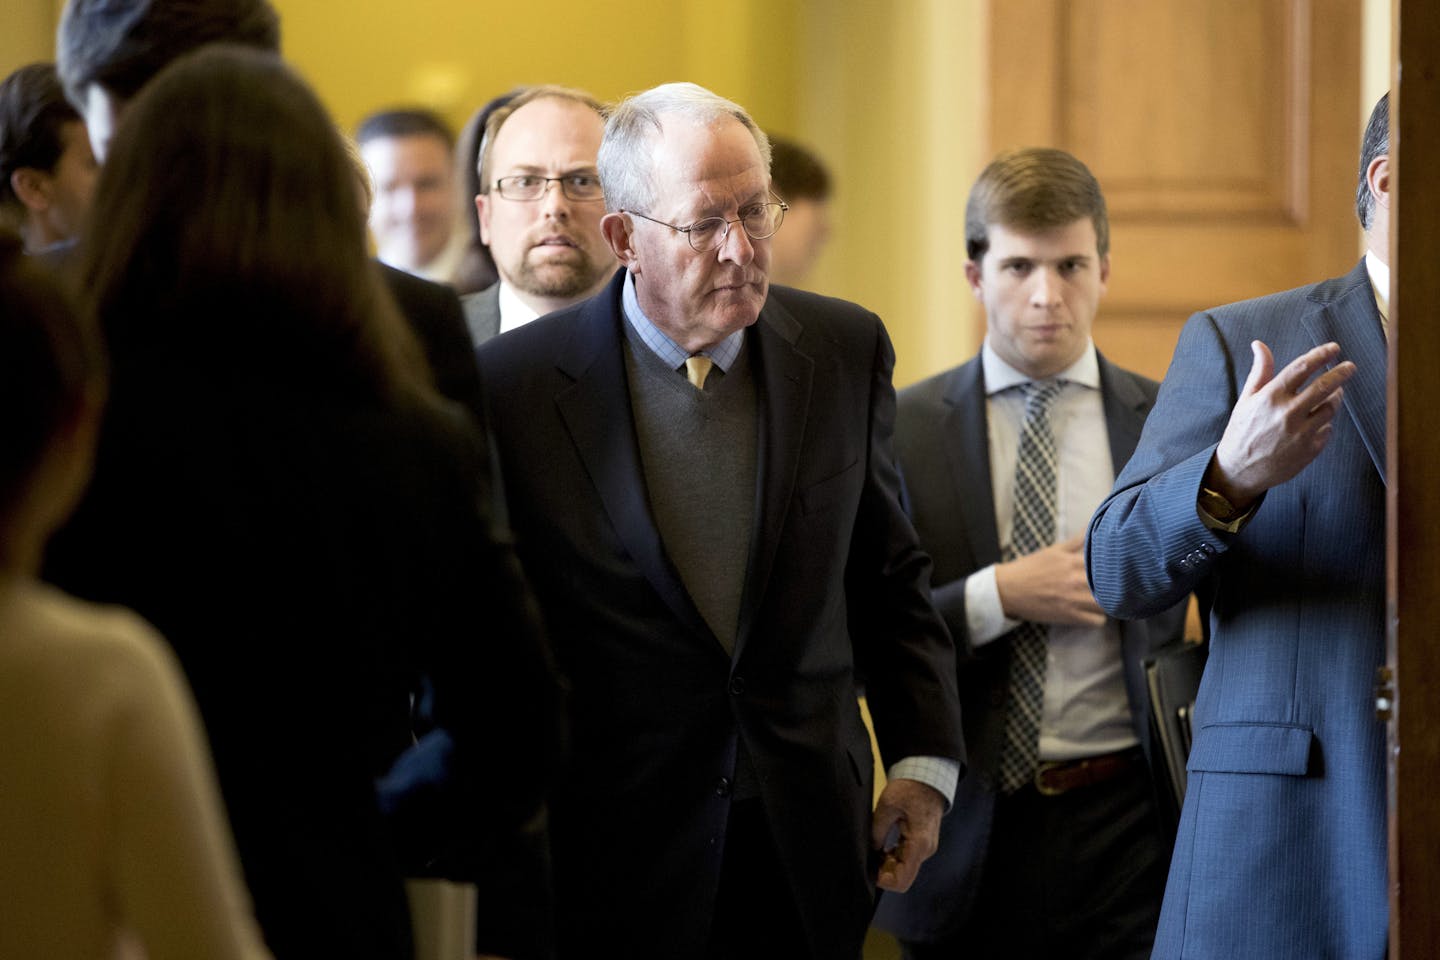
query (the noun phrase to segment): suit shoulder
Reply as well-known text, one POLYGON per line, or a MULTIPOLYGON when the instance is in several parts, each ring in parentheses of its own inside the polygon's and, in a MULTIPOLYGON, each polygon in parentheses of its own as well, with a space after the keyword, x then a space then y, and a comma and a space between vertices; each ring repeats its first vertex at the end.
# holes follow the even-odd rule
POLYGON ((405 312, 412 306, 426 305, 436 309, 447 309, 453 305, 458 308, 458 297, 452 288, 408 273, 376 261, 386 286, 405 312))
POLYGON ((860 305, 853 302, 791 287, 772 285, 769 289, 769 297, 802 321, 817 320, 823 322, 867 324, 875 324, 880 320, 875 313, 860 305))
POLYGON ((1102 385, 1126 395, 1135 390, 1144 398, 1147 403, 1152 405, 1158 394, 1160 387, 1159 382, 1141 373, 1121 367, 1105 359, 1103 355, 1099 357, 1102 376, 1102 385))
POLYGON ((1346 275, 1212 308, 1196 316, 1208 316, 1223 327, 1273 319, 1277 322, 1289 323, 1297 311, 1312 309, 1317 305, 1332 303, 1363 288, 1368 294, 1369 283, 1363 263, 1346 275))
POLYGON ((477 362, 484 371, 505 369, 543 355, 553 355, 555 347, 569 337, 587 302, 583 302, 538 318, 521 326, 490 338, 478 346, 476 352, 477 362))
POLYGON ((900 410, 905 410, 931 407, 941 402, 954 389, 955 381, 973 360, 928 377, 907 386, 897 391, 897 403, 900 410))

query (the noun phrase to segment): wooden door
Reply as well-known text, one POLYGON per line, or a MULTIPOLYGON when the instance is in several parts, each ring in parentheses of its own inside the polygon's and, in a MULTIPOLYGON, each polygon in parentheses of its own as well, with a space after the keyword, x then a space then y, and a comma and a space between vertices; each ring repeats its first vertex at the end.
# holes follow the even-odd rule
POLYGON ((1105 190, 1112 227, 1112 278, 1094 330, 1097 345, 1111 360, 1159 379, 1164 374, 1183 320, 1196 310, 1281 290, 1340 274, 1354 265, 1362 250, 1353 206, 1360 130, 1360 5, 1349 0, 996 0, 990 8, 991 104, 990 140, 995 151, 1020 146, 1056 146, 1074 153, 1090 166, 1105 190))
POLYGON ((1440 294, 1440 273, 1433 268, 1440 255, 1440 183, 1434 175, 1433 160, 1440 147, 1440 12, 1432 0, 1396 0, 1390 167, 1392 178, 1389 435, 1388 588, 1391 723, 1389 729, 1391 927, 1390 960, 1425 960, 1440 956, 1440 912, 1434 908, 1440 883, 1440 665, 1440 647, 1435 638, 1440 613, 1440 500, 1434 493, 1440 466, 1440 435, 1433 426, 1440 393, 1435 373, 1440 350, 1440 326, 1434 321, 1434 305, 1440 294))

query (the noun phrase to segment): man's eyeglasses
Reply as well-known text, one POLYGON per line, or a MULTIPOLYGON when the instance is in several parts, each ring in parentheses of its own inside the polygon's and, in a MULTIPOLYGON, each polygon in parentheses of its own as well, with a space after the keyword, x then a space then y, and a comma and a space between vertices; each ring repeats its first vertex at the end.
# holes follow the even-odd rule
POLYGON ((738 218, 731 220, 721 217, 710 217, 699 220, 687 226, 677 226, 631 210, 620 211, 667 227, 686 236, 692 248, 699 252, 707 252, 720 248, 728 235, 731 224, 739 223, 751 240, 761 240, 773 236, 780 227, 788 206, 784 201, 778 201, 750 204, 740 209, 738 218))
POLYGON ((502 198, 519 201, 532 201, 541 199, 547 194, 550 182, 559 183, 564 196, 573 201, 594 201, 603 199, 603 192, 598 176, 590 173, 573 173, 558 177, 546 177, 528 174, 504 177, 495 181, 494 187, 502 198))

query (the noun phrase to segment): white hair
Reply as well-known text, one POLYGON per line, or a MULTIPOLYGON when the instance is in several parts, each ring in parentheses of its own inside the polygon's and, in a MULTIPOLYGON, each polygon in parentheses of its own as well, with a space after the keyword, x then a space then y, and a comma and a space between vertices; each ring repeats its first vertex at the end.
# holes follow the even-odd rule
POLYGON ((662 129, 662 118, 670 115, 708 126, 728 117, 740 122, 754 138, 766 171, 770 168, 771 150, 768 138, 746 111, 737 104, 695 84, 682 82, 664 84, 622 100, 609 114, 598 158, 598 169, 608 211, 650 209, 654 200, 653 167, 651 153, 651 142, 662 129))

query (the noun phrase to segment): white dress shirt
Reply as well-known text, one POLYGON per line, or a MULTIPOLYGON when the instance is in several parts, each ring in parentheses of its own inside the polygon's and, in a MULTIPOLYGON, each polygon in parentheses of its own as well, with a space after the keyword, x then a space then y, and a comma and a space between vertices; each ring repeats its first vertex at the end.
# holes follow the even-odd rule
POLYGON ((538 312, 523 301, 513 287, 501 279, 499 283, 498 303, 500 314, 499 333, 505 333, 531 322, 539 316, 538 312))
MULTIPOLYGON (((1101 627, 1050 625, 1039 746, 1041 760, 1073 759, 1124 749, 1137 744, 1125 684, 1118 623, 1110 619, 1101 627)), ((1101 393, 1098 362, 1092 341, 1080 358, 1056 378, 1066 382, 1049 413, 1057 454, 1056 542, 1084 534, 1094 511, 1109 493, 1115 478, 1101 393)), ((1013 524, 1013 492, 1019 440, 1025 417, 1024 393, 1014 388, 1031 379, 999 358, 987 339, 980 352, 986 389, 990 468, 997 531, 1002 552, 1011 544, 1013 524)), ((1021 622, 1004 616, 993 565, 968 576, 965 585, 967 623, 972 643, 980 647, 1006 634, 1021 622)))

